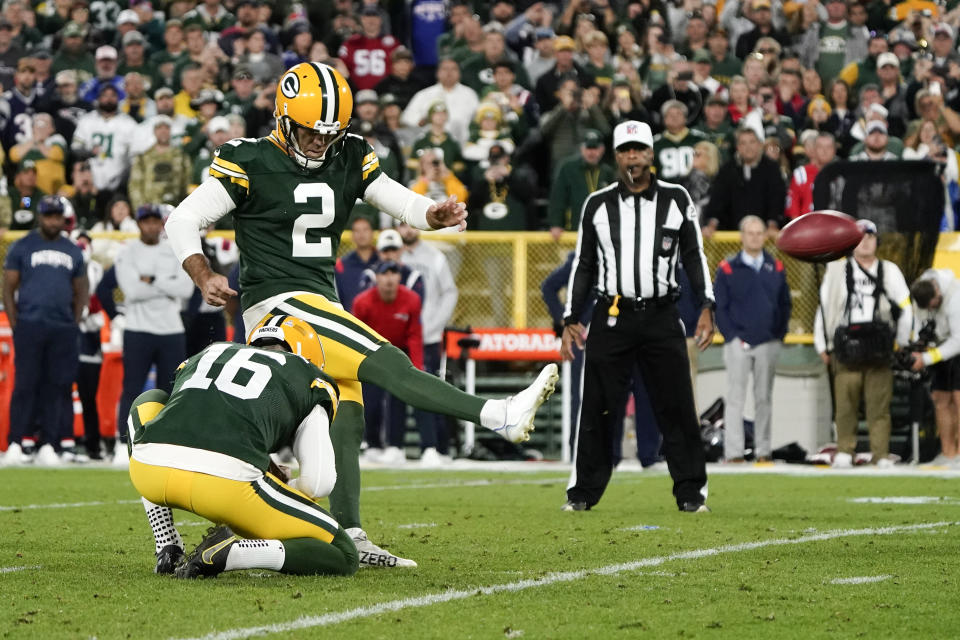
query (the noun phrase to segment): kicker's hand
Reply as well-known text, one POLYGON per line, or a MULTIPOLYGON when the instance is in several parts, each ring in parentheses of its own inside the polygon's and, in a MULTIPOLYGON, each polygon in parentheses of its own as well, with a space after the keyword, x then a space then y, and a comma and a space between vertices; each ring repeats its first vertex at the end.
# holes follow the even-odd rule
POLYGON ((225 305, 229 298, 237 295, 237 292, 231 288, 228 283, 228 279, 222 275, 211 271, 204 275, 200 276, 197 286, 200 288, 204 301, 211 305, 219 307, 225 305))
POLYGON ((431 228, 436 229, 440 229, 454 226, 458 227, 458 231, 464 231, 467 225, 466 220, 467 215, 466 206, 464 202, 458 202, 455 196, 450 196, 447 200, 432 205, 427 209, 426 216, 427 221, 431 228))

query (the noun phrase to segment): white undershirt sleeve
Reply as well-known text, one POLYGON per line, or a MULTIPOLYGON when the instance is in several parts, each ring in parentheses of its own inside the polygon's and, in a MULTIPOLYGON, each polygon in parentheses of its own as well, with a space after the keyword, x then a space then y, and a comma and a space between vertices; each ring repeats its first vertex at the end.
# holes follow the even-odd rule
POLYGON ((204 182, 181 202, 170 215, 165 224, 165 228, 170 244, 180 263, 193 254, 202 254, 200 230, 204 229, 234 210, 236 206, 226 189, 218 180, 212 179, 204 182))
POLYGON ((428 223, 426 217, 427 209, 435 203, 431 199, 416 193, 392 179, 382 172, 367 188, 362 197, 366 202, 402 222, 406 223, 415 228, 428 231, 433 230, 428 223))
POLYGON ((334 486, 336 481, 336 472, 333 449, 329 434, 329 421, 327 413, 321 405, 316 405, 299 426, 294 440, 293 451, 298 462, 300 471, 299 476, 287 484, 312 498, 328 497, 334 486))

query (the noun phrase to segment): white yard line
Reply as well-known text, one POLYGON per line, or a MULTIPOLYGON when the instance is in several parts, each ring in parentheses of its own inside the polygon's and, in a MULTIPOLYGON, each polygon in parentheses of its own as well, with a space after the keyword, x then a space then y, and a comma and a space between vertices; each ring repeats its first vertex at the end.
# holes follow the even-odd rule
POLYGON ((303 629, 329 626, 353 620, 367 618, 385 613, 472 598, 482 595, 514 592, 580 580, 592 575, 612 575, 660 565, 675 560, 693 560, 722 554, 743 552, 768 547, 794 545, 857 536, 889 535, 952 526, 960 523, 945 521, 941 522, 871 528, 839 530, 813 534, 791 539, 782 538, 687 551, 663 556, 656 556, 625 563, 605 566, 596 569, 553 573, 538 579, 529 579, 483 587, 448 591, 395 600, 358 608, 316 616, 305 616, 291 621, 261 626, 233 629, 206 635, 192 640, 231 640, 275 633, 287 633, 303 629))
POLYGON ((33 565, 31 566, 20 566, 4 567, 0 567, 0 574, 4 574, 27 570, 38 569, 43 565, 33 565))
POLYGON ((121 500, 109 502, 103 501, 99 501, 68 503, 34 504, 24 505, 6 506, 0 505, 0 512, 10 512, 27 510, 48 509, 73 508, 97 506, 106 506, 130 504, 141 504, 141 499, 134 500, 121 500))
POLYGON ((436 527, 438 525, 435 523, 411 523, 407 524, 396 525, 398 529, 415 529, 436 527))
POLYGON ((860 577, 838 578, 830 580, 830 584, 841 585, 857 585, 884 581, 892 578, 892 575, 880 575, 878 576, 866 576, 860 577))

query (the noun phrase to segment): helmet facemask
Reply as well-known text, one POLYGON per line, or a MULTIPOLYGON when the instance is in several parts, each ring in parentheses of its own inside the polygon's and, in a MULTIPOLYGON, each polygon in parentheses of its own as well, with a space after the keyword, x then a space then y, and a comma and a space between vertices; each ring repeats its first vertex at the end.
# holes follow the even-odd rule
POLYGON ((307 127, 295 121, 289 116, 283 115, 277 117, 278 128, 283 137, 288 155, 302 168, 309 170, 314 170, 320 168, 326 160, 331 159, 337 155, 342 148, 342 141, 346 133, 346 126, 341 128, 339 121, 328 126, 320 123, 315 128, 307 127), (323 154, 318 157, 311 157, 305 154, 301 148, 297 133, 299 129, 317 133, 324 137, 327 141, 323 154))

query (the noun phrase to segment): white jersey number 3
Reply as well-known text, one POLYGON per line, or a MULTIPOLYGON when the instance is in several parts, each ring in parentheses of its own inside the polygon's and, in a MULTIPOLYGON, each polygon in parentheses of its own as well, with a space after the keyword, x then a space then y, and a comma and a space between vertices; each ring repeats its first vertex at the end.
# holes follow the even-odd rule
POLYGON ((306 204, 312 198, 320 198, 320 213, 303 214, 297 217, 294 222, 292 234, 292 257, 321 258, 333 256, 332 243, 331 238, 325 237, 316 242, 309 242, 306 235, 310 229, 319 229, 329 227, 335 221, 335 195, 331 187, 325 183, 301 183, 293 191, 295 203, 300 204, 306 204))

